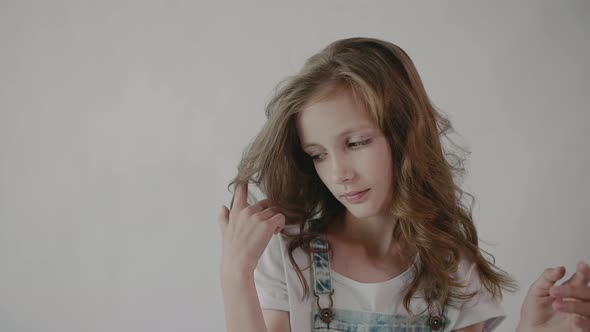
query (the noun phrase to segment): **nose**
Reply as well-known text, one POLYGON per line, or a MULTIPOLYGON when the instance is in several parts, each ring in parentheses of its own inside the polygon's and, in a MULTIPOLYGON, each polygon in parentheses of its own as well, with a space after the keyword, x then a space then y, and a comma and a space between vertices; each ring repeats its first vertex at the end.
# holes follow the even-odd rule
POLYGON ((354 175, 354 169, 350 161, 346 155, 335 153, 337 154, 333 154, 332 162, 331 167, 331 174, 333 181, 337 184, 341 184, 351 180, 354 175))

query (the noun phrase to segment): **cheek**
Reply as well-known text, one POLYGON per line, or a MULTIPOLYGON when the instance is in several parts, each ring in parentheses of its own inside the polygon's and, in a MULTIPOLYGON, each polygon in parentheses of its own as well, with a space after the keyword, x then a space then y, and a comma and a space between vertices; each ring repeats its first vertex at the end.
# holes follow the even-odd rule
POLYGON ((338 194, 337 189, 335 192, 335 186, 332 182, 332 179, 330 179, 330 172, 329 167, 325 167, 325 163, 324 161, 323 165, 316 165, 315 169, 318 176, 318 177, 324 185, 328 190, 330 192, 335 196, 339 195, 338 194))
POLYGON ((371 164, 371 172, 381 178, 386 177, 388 178, 383 180, 387 180, 389 182, 392 176, 393 170, 393 166, 391 153, 388 148, 383 146, 379 149, 376 149, 371 152, 371 158, 373 162, 369 164, 371 164))
POLYGON ((315 168, 315 170, 317 175, 324 185, 326 185, 327 188, 328 186, 326 180, 327 173, 326 172, 321 165, 317 165, 316 163, 315 168))
POLYGON ((384 157, 386 156, 380 155, 378 161, 376 164, 376 171, 383 176, 386 175, 391 175, 392 171, 392 166, 391 159, 387 158, 384 157))

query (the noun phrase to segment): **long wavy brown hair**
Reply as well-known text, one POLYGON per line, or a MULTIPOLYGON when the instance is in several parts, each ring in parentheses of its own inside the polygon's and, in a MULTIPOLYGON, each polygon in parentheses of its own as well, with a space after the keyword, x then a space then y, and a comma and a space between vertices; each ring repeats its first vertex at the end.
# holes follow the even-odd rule
POLYGON ((462 190, 458 184, 465 172, 463 157, 443 147, 442 142, 453 130, 449 120, 430 101, 416 68, 407 53, 396 45, 379 39, 358 37, 335 41, 307 60, 300 72, 280 82, 265 109, 267 120, 258 134, 247 146, 238 167, 238 174, 227 187, 246 182, 255 184, 285 216, 287 225, 299 225, 299 233, 291 235, 281 232, 289 241, 289 258, 298 275, 304 290, 304 298, 309 297, 309 288, 301 269, 293 259, 293 251, 299 247, 309 254, 310 241, 326 230, 328 226, 341 221, 346 209, 327 188, 316 173, 312 158, 302 150, 296 128, 296 116, 327 87, 345 88, 359 98, 387 139, 391 147, 394 171, 393 194, 390 210, 397 220, 392 236, 395 244, 406 243, 420 256, 419 264, 412 265, 412 278, 404 290, 403 306, 412 315, 409 303, 418 290, 428 306, 425 310, 441 312, 445 304, 453 305, 474 296, 475 292, 467 294, 459 290, 465 286, 451 276, 456 270, 461 256, 475 263, 482 285, 497 299, 502 300, 502 289, 513 292, 517 290, 516 282, 504 271, 496 266, 494 257, 479 247, 477 233, 472 217, 474 197, 462 190), (471 198, 471 204, 462 201, 466 197, 471 198), (482 254, 482 250, 492 259, 486 259, 482 254), (308 227, 310 219, 316 227, 308 227))

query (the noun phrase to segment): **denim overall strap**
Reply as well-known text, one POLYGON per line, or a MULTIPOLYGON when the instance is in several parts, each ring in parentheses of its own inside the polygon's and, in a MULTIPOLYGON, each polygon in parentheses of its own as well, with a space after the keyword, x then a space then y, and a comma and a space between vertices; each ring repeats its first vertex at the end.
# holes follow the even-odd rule
POLYGON ((314 281, 313 284, 315 294, 328 294, 332 292, 329 258, 328 247, 328 243, 319 237, 314 239, 310 243, 313 262, 312 268, 314 281))
MULTIPOLYGON (((424 315, 409 322, 406 315, 374 313, 333 308, 333 294, 332 281, 330 272, 329 245, 323 236, 319 235, 310 241, 310 248, 312 280, 312 289, 317 302, 318 311, 312 311, 312 317, 313 331, 321 332, 326 331, 371 331, 376 330, 390 332, 405 331, 426 332, 443 330, 448 323, 446 319, 446 305, 440 315, 424 315), (329 297, 329 305, 323 309, 320 304, 320 295, 329 297)), ((319 225, 316 220, 308 220, 309 229, 313 229, 319 225)))
POLYGON ((312 264, 311 264, 313 279, 313 292, 317 299, 317 304, 320 311, 320 317, 324 322, 328 323, 332 320, 334 315, 332 310, 333 302, 332 296, 334 292, 331 281, 328 246, 328 242, 319 236, 310 241, 310 248, 312 264), (328 307, 322 308, 319 303, 319 296, 326 293, 329 297, 330 303, 328 307))

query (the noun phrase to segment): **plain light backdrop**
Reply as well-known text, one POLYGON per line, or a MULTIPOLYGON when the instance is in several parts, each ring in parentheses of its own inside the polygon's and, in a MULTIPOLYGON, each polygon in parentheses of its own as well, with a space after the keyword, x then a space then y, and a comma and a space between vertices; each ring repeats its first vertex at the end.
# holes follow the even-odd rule
POLYGON ((498 331, 513 331, 527 287, 547 267, 565 265, 568 277, 580 258, 590 262, 590 109, 590 2, 586 1, 315 1, 50 1, 0 1, 0 332, 226 331, 218 271, 221 247, 217 218, 222 204, 228 205, 231 198, 227 188, 243 149, 265 122, 264 107, 279 80, 298 71, 305 59, 336 39, 358 36, 381 38, 400 45, 413 60, 435 105, 449 116, 457 133, 454 139, 472 152, 463 188, 477 197, 474 216, 485 249, 494 254, 498 265, 511 273, 520 282, 520 292, 506 295, 504 303, 508 317, 498 331))

